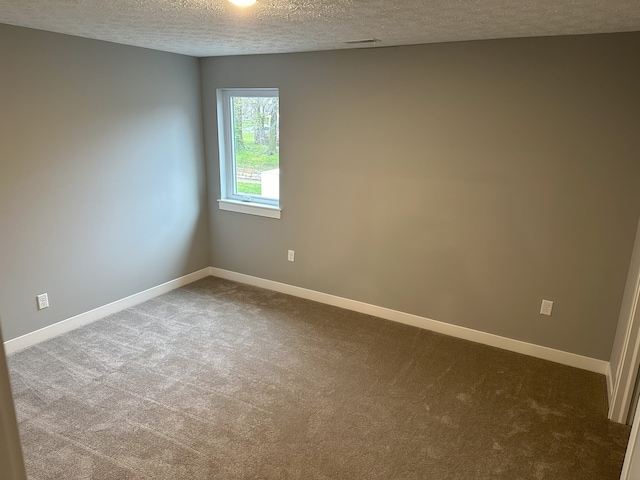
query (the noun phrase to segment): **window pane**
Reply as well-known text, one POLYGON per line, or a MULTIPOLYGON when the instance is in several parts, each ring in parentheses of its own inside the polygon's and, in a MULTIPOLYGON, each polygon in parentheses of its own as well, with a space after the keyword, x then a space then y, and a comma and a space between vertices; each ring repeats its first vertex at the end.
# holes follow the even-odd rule
POLYGON ((235 169, 234 184, 234 194, 250 197, 259 197, 279 200, 279 106, 278 97, 251 97, 232 96, 233 145, 235 169))

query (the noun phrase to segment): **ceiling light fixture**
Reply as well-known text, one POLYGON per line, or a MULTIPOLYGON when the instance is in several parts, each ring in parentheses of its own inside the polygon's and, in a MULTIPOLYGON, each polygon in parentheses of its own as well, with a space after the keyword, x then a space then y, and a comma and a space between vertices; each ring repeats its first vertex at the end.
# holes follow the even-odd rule
POLYGON ((238 6, 242 7, 246 7, 256 3, 256 0, 228 0, 232 3, 238 6))

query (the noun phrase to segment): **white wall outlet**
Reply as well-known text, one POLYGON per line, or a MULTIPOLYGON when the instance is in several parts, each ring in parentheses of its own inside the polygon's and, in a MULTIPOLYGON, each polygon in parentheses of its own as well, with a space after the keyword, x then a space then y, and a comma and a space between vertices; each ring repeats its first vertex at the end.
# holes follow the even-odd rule
POLYGON ((553 301, 547 300, 542 300, 541 308, 540 310, 540 314, 544 315, 551 316, 553 307, 553 301))
POLYGON ((294 262, 295 256, 295 252, 292 250, 288 250, 288 261, 293 262, 294 262))
POLYGON ((36 296, 37 300, 38 310, 41 310, 49 307, 48 294, 44 293, 36 296))

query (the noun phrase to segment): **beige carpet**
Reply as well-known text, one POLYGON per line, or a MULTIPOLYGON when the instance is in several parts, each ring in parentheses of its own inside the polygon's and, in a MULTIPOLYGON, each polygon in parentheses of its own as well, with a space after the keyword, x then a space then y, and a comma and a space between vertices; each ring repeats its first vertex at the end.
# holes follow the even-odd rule
POLYGON ((618 480, 629 429, 606 420, 606 388, 603 376, 264 290, 212 278, 208 278, 11 356, 9 361, 28 474, 31 480, 56 479, 156 479, 161 480, 240 479, 393 479, 618 480))

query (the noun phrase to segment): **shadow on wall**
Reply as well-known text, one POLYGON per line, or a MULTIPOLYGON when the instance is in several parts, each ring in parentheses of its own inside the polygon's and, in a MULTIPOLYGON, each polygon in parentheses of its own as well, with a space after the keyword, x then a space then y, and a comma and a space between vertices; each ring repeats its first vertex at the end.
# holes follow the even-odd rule
POLYGON ((8 370, 6 360, 1 329, 0 327, 0 444, 3 446, 0 449, 0 470, 3 480, 26 480, 26 476, 22 454, 21 442, 19 437, 8 370))

